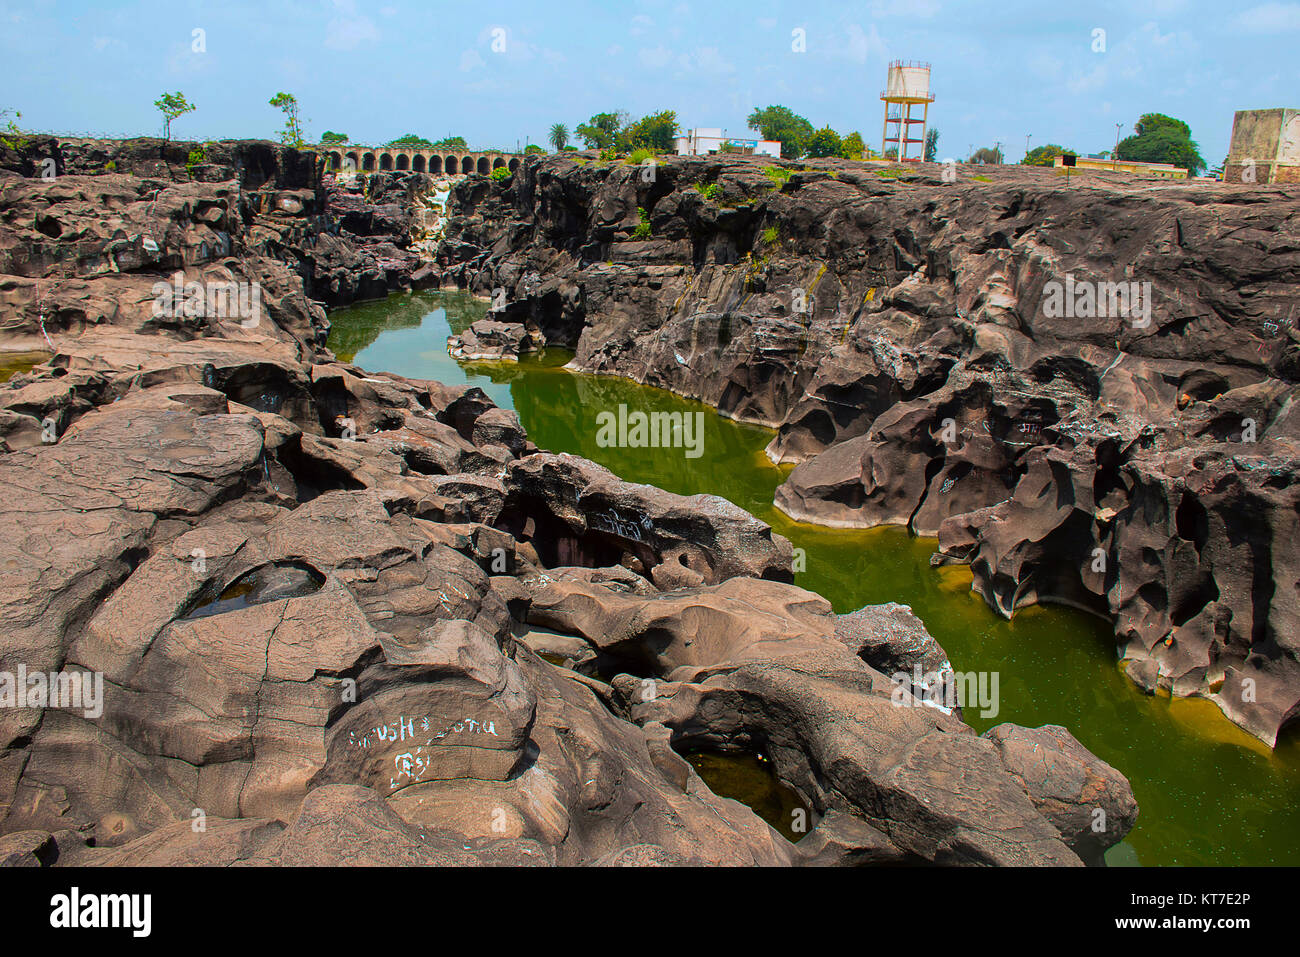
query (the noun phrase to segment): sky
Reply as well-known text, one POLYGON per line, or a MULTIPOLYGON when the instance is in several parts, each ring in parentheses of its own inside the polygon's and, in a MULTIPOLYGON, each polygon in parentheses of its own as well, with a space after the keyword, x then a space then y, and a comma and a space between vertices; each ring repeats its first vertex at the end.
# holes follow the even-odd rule
POLYGON ((354 143, 378 145, 410 132, 429 138, 463 135, 473 148, 510 148, 543 142, 556 121, 572 129, 595 113, 620 110, 635 116, 675 109, 681 127, 722 127, 732 136, 747 136, 746 120, 753 108, 779 104, 844 134, 854 130, 879 149, 887 65, 896 58, 932 64, 930 125, 939 130, 938 158, 965 158, 971 149, 998 143, 1013 162, 1029 147, 1053 143, 1087 154, 1112 148, 1144 112, 1162 112, 1186 121, 1210 168, 1226 156, 1234 110, 1300 106, 1300 2, 1232 0, 1123 0, 1119 2, 988 0, 528 0, 258 0, 0 0, 0 109, 22 111, 21 128, 70 135, 160 135, 162 123, 153 103, 163 91, 182 91, 199 109, 175 122, 172 135, 182 139, 275 138, 284 118, 267 100, 282 89, 297 96, 311 140, 326 130, 346 133, 354 143))

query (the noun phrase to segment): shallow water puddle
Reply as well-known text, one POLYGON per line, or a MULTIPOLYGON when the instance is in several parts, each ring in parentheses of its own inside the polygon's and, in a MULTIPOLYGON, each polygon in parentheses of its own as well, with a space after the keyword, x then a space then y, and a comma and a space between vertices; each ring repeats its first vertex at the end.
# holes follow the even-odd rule
POLYGON ((681 753, 715 795, 732 799, 747 806, 792 843, 798 842, 813 826, 812 813, 796 792, 778 778, 769 759, 763 755, 736 751, 697 750, 681 753))
POLYGON ((223 589, 217 597, 203 600, 184 617, 188 620, 210 617, 278 600, 305 596, 319 590, 325 580, 316 571, 295 565, 268 565, 246 573, 223 589))

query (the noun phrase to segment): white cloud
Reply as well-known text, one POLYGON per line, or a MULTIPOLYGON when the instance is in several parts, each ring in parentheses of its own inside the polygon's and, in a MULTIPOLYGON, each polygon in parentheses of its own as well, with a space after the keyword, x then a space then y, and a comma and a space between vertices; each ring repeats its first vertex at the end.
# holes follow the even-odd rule
POLYGON ((192 77, 206 72, 215 59, 209 54, 198 54, 193 51, 189 41, 176 43, 171 45, 166 59, 166 68, 170 75, 184 77, 192 77))
POLYGON ((719 74, 735 72, 735 65, 723 57, 717 47, 702 47, 688 55, 694 68, 702 72, 719 74))
POLYGON ((1238 14, 1235 21, 1240 28, 1248 32, 1267 33, 1300 30, 1300 4, 1290 3, 1270 2, 1253 7, 1238 14))
POLYGON ((468 72, 474 69, 486 66, 484 59, 476 50, 468 49, 462 52, 459 62, 459 68, 461 72, 468 72))
POLYGON ((1090 92, 1104 86, 1108 78, 1107 64, 1102 63, 1097 65, 1082 75, 1076 74, 1067 80, 1066 86, 1071 93, 1078 94, 1090 92))
POLYGON ((849 57, 859 63, 865 63, 868 59, 887 60, 887 48, 874 23, 866 31, 859 24, 851 24, 847 29, 847 50, 849 57))
POLYGON ((1158 25, 1153 22, 1148 22, 1140 29, 1147 38, 1151 44, 1157 47, 1168 47, 1178 42, 1180 38, 1173 32, 1162 35, 1159 31, 1158 25))
POLYGON ((660 45, 653 48, 642 48, 638 55, 642 64, 651 69, 664 69, 674 58, 673 52, 660 45))
POLYGON ((332 0, 337 15, 330 19, 326 26, 326 36, 324 42, 326 48, 338 50, 352 50, 367 41, 378 41, 380 34, 371 18, 357 12, 354 0, 332 0))
POLYGON ((642 48, 637 55, 642 65, 651 70, 666 70, 670 68, 677 74, 686 74, 695 73, 717 75, 735 74, 736 70, 734 63, 724 57, 718 47, 702 47, 680 53, 677 53, 661 44, 652 48, 642 48))
POLYGON ((645 33, 654 26, 654 21, 649 17, 643 14, 639 14, 632 18, 629 32, 634 36, 638 36, 645 33))
POLYGON ((613 44, 607 48, 606 52, 607 56, 620 56, 623 52, 623 47, 619 44, 613 44))

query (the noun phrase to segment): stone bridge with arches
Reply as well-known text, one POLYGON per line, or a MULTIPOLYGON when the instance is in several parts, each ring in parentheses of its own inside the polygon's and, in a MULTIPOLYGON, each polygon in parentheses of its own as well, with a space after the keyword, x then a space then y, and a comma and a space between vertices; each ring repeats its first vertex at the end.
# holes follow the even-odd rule
POLYGON ((377 147, 343 144, 332 146, 319 146, 314 148, 325 156, 326 170, 337 172, 347 169, 365 172, 380 171, 408 171, 428 173, 434 175, 460 175, 474 173, 488 174, 494 169, 505 167, 513 172, 521 163, 523 154, 494 151, 470 151, 462 148, 391 146, 377 147))

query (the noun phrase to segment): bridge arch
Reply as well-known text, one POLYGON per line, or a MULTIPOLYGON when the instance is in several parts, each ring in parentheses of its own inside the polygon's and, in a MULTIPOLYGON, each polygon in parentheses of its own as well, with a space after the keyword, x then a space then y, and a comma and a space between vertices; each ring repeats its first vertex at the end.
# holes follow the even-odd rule
POLYGON ((427 171, 431 174, 441 174, 443 166, 442 158, 435 153, 429 157, 428 167, 427 171))
POLYGON ((508 167, 512 173, 516 171, 520 165, 520 161, 516 158, 512 158, 509 162, 508 167))
POLYGON ((383 153, 380 157, 380 169, 384 171, 391 171, 393 168, 393 158, 391 153, 383 153))
POLYGON ((498 156, 492 161, 492 170, 506 166, 505 160, 502 157, 498 156))
POLYGON ((485 175, 490 172, 490 165, 488 159, 485 157, 480 157, 477 166, 477 172, 485 175))
POLYGON ((464 156, 461 161, 461 172, 464 174, 468 174, 474 172, 474 162, 472 158, 468 156, 464 156))
POLYGON ((364 156, 362 162, 362 167, 363 171, 373 171, 375 168, 375 155, 371 152, 367 152, 364 156))
POLYGON ((397 154, 395 164, 395 168, 399 171, 407 171, 410 167, 410 161, 409 154, 397 154))
POLYGON ((340 169, 342 164, 342 159, 340 154, 336 151, 333 151, 328 154, 328 168, 332 171, 336 171, 340 169))
POLYGON ((360 168, 360 161, 358 155, 355 151, 351 151, 346 154, 346 159, 349 161, 350 171, 354 172, 360 168))
POLYGON ((426 168, 426 162, 423 154, 416 154, 411 161, 411 169, 415 172, 425 172, 426 168))
POLYGON ((444 170, 449 174, 455 174, 459 168, 459 160, 454 156, 450 155, 445 158, 444 170))

